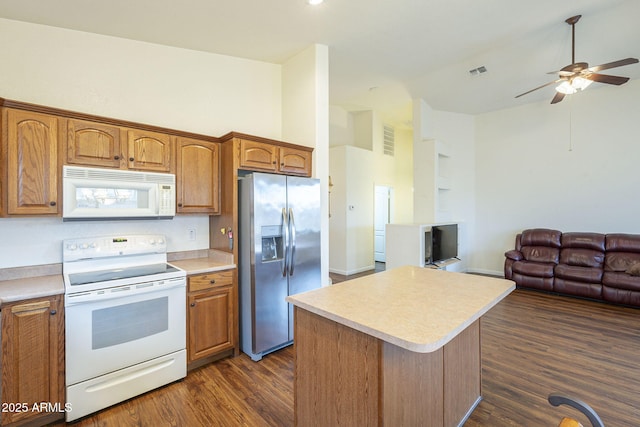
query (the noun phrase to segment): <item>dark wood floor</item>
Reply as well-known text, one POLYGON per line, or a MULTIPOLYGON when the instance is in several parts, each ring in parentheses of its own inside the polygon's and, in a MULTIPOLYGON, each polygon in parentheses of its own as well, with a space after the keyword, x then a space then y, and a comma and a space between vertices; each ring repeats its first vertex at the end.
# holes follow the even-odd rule
MULTIPOLYGON (((599 414, 607 427, 640 426, 640 310, 522 290, 517 290, 484 316, 481 323, 483 400, 466 423, 466 427, 485 426, 557 426, 563 415, 578 418, 586 427, 591 424, 574 409, 566 406, 554 407, 545 400, 550 392, 563 392, 579 398, 591 405, 599 414)), ((245 355, 220 361, 191 372, 186 379, 102 411, 72 424, 83 426, 293 426, 293 353, 290 347, 267 356, 261 362, 253 362, 245 355)))

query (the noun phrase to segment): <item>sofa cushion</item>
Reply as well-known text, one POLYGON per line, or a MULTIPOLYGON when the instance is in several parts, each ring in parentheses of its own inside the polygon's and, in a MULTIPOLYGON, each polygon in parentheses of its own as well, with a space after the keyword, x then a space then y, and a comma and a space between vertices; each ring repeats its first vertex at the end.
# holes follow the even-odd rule
POLYGON ((605 271, 620 272, 625 272, 635 264, 640 263, 640 252, 636 253, 626 252, 607 252, 605 258, 604 269, 605 271))
POLYGON ((523 246, 521 250, 524 259, 531 262, 552 263, 557 264, 559 260, 559 249, 551 247, 541 246, 523 246))
POLYGON ((600 284, 603 273, 602 269, 598 268, 592 268, 562 264, 558 264, 555 268, 554 273, 556 277, 587 283, 595 283, 600 284))
POLYGON ((640 276, 640 263, 635 263, 625 272, 633 276, 640 276))
POLYGON ((598 299, 602 299, 602 290, 603 286, 599 283, 586 283, 579 281, 568 280, 556 277, 554 279, 553 288, 554 292, 588 298, 598 299))
POLYGON ((518 273, 522 275, 529 276, 539 277, 552 278, 555 264, 551 263, 527 262, 528 261, 517 261, 513 263, 512 269, 514 273, 518 273))
POLYGON ((557 248, 561 248, 561 232, 557 230, 536 228, 538 229, 529 229, 522 232, 520 243, 522 247, 529 246, 547 246, 557 248))
POLYGON ((626 234, 615 233, 611 234, 607 234, 605 247, 607 252, 635 252, 640 253, 640 234, 626 234))
POLYGON ((603 286, 602 291, 603 299, 606 301, 619 304, 623 304, 638 307, 640 306, 640 292, 632 290, 624 289, 612 288, 607 286, 603 286))
POLYGON ((553 284, 554 278, 550 277, 539 277, 524 275, 514 272, 512 278, 516 283, 518 287, 532 288, 549 291, 553 291, 553 284))
POLYGON ((610 271, 605 271, 603 275, 602 284, 610 288, 623 289, 633 291, 640 292, 640 277, 630 275, 624 272, 610 271))
POLYGON ((605 235, 600 233, 568 232, 570 233, 563 233, 561 239, 561 244, 563 248, 579 248, 590 249, 596 251, 605 252, 605 235))
POLYGON ((602 269, 605 257, 604 253, 600 251, 590 249, 574 248, 562 248, 560 255, 559 263, 575 266, 589 267, 602 269))

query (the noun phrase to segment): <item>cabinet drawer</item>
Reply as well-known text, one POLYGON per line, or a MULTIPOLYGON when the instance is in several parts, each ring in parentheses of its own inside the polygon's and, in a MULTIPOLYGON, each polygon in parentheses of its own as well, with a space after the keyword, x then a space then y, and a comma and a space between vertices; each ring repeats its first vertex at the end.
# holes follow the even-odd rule
POLYGON ((188 291, 192 292, 210 289, 215 287, 228 286, 233 284, 233 270, 218 271, 219 272, 196 275, 188 277, 188 291))

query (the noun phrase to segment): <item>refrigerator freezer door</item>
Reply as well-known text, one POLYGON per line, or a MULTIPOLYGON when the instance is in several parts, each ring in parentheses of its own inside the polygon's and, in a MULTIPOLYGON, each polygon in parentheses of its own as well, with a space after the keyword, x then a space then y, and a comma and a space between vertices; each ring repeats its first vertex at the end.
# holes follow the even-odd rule
POLYGON ((242 238, 240 251, 241 271, 241 305, 243 328, 242 346, 244 352, 259 360, 263 352, 289 341, 288 332, 288 307, 283 302, 287 295, 287 282, 285 261, 287 233, 283 211, 286 207, 286 177, 275 175, 254 173, 251 177, 245 178, 240 182, 241 224, 242 238))
MULTIPOLYGON (((289 211, 289 222, 291 229, 290 233, 292 246, 290 250, 289 283, 289 295, 296 294, 321 287, 320 246, 321 242, 320 233, 321 210, 320 203, 320 185, 319 180, 315 179, 287 176, 287 200, 289 211)), ((289 304, 289 339, 293 340, 293 306, 289 304)))

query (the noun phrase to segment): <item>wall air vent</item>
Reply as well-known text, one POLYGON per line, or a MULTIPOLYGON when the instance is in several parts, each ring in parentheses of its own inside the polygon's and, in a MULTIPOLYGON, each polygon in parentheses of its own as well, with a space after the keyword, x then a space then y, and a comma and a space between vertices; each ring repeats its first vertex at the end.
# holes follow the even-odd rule
POLYGON ((394 156, 395 144, 395 132, 393 126, 384 125, 383 151, 385 155, 394 156))

